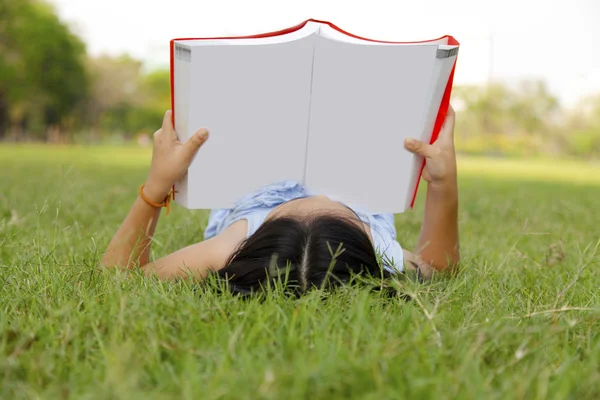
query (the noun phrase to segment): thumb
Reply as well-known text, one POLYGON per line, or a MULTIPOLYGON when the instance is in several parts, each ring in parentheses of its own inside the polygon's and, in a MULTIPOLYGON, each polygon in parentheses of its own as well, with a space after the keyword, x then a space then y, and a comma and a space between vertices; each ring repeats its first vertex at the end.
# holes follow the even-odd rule
POLYGON ((202 128, 197 131, 187 140, 183 146, 185 157, 189 160, 191 160, 201 146, 205 143, 208 138, 208 129, 202 128))
POLYGON ((426 158, 433 158, 439 155, 440 151, 437 147, 431 145, 411 138, 406 138, 404 144, 406 149, 416 155, 419 155, 426 158))
POLYGON ((445 140, 453 141, 454 132, 455 118, 455 112, 451 104, 448 109, 444 123, 440 132, 440 136, 445 140))

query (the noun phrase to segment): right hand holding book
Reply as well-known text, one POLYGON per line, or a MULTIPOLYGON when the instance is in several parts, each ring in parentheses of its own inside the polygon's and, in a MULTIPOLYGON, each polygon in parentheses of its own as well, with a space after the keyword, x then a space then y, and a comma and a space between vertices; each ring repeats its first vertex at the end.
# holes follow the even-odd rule
POLYGON ((455 183, 457 174, 456 160, 454 142, 454 135, 455 113, 451 105, 448 110, 444 124, 437 139, 432 145, 412 138, 406 138, 405 143, 406 149, 416 155, 423 156, 426 160, 426 164, 422 176, 429 184, 439 186, 445 185, 449 183, 455 183))

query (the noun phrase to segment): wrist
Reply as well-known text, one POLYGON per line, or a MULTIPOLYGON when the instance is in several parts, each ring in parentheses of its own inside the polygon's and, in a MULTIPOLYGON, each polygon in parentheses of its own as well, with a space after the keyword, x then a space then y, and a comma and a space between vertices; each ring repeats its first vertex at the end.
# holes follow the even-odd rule
POLYGON ((167 186, 163 184, 158 184, 148 179, 144 185, 143 192, 146 197, 150 200, 156 203, 162 203, 170 192, 172 185, 167 186))
POLYGON ((445 196, 452 195, 456 195, 458 191, 457 186, 457 182, 456 177, 452 179, 446 179, 442 181, 434 181, 428 183, 428 193, 437 194, 445 196))

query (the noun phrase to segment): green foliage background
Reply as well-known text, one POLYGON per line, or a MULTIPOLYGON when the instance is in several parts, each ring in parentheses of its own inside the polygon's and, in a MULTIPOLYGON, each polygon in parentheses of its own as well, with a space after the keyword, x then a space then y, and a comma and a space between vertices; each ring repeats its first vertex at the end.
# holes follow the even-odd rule
MULTIPOLYGON (((158 128, 164 111, 170 107, 169 70, 147 71, 142 62, 126 54, 115 56, 102 55, 93 57, 87 54, 84 44, 43 0, 0 0, 0 140, 93 143, 105 142, 122 143, 143 134, 151 134, 158 128)), ((600 94, 586 98, 575 108, 564 108, 545 83, 534 79, 517 82, 493 82, 487 85, 454 87, 452 103, 458 111, 456 148, 462 153, 524 157, 543 154, 593 158, 600 157, 600 94)))

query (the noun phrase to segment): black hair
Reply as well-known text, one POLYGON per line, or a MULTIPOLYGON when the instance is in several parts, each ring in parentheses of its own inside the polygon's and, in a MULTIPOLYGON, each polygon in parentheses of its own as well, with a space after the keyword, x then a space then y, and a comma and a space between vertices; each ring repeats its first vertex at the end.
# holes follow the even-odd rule
POLYGON ((265 221, 253 235, 246 239, 230 257, 223 268, 217 272, 218 276, 227 280, 229 289, 237 294, 252 294, 261 291, 271 283, 279 281, 285 285, 286 291, 298 296, 315 287, 329 289, 350 282, 354 276, 370 276, 378 278, 387 278, 391 274, 380 267, 376 253, 368 235, 362 228, 360 220, 329 215, 316 215, 301 218, 280 217, 265 221))

